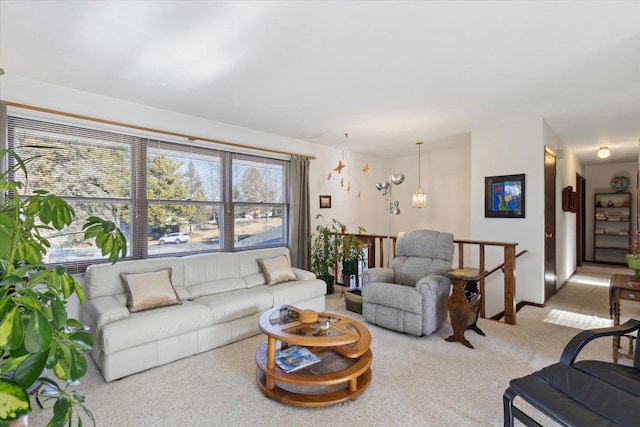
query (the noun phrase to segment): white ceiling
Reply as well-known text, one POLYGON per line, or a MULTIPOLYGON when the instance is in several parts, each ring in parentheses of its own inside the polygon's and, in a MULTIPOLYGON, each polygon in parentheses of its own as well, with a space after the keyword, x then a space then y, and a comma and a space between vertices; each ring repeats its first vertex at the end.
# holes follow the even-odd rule
POLYGON ((458 143, 471 131, 542 117, 585 164, 596 162, 597 146, 608 145, 612 152, 610 161, 636 161, 640 134, 640 1, 439 2, 253 1, 234 2, 210 1, 0 1, 0 67, 12 74, 169 110, 316 143, 337 146, 348 136, 349 149, 383 157, 415 154, 415 141, 424 141, 427 151, 458 143))

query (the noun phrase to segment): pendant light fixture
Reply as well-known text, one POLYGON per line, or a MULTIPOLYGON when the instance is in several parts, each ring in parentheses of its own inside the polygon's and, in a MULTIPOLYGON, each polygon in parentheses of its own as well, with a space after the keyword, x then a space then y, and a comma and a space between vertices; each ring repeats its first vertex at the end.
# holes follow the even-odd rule
POLYGON ((419 148, 418 175, 418 188, 414 194, 413 193, 412 206, 415 208, 422 208, 426 207, 426 194, 422 191, 420 183, 421 181, 421 146, 424 142, 416 142, 419 148))

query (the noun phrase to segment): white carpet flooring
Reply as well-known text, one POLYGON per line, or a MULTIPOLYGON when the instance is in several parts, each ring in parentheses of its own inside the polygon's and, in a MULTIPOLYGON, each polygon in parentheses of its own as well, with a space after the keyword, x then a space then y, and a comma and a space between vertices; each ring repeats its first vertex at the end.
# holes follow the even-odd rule
MULTIPOLYGON (((106 384, 89 356, 89 370, 80 389, 99 426, 256 426, 497 426, 502 425, 502 395, 510 380, 557 361, 564 346, 580 329, 610 325, 608 306, 608 274, 589 272, 575 275, 543 308, 528 306, 518 312, 516 326, 480 319, 479 324, 486 334, 486 338, 467 330, 466 335, 476 349, 443 340, 453 331, 448 323, 431 336, 418 338, 383 329, 367 323, 372 335, 373 373, 371 385, 357 400, 332 407, 315 409, 288 406, 266 398, 256 386, 255 351, 265 337, 261 335, 106 384)), ((586 346, 584 357, 611 360, 611 339, 603 339, 586 346)), ((345 310, 344 300, 337 293, 327 297, 327 311, 346 313, 363 322, 362 316, 345 310)), ((623 320, 630 317, 640 318, 640 304, 622 302, 623 320)), ((30 426, 46 425, 49 413, 33 413, 30 418, 30 426)))

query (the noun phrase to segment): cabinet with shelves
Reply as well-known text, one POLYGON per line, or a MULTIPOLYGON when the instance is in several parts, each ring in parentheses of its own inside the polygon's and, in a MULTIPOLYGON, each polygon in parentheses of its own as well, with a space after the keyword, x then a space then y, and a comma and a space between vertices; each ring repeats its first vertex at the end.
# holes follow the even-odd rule
POLYGON ((630 228, 630 192, 611 192, 609 193, 595 193, 594 200, 594 262, 625 264, 625 256, 628 251, 630 228))

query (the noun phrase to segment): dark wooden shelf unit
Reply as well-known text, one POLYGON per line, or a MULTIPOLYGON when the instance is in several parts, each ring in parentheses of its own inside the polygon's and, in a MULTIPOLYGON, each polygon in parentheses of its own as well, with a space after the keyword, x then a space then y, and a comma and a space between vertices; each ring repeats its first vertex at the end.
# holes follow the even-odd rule
POLYGON ((631 232, 630 209, 631 201, 629 192, 603 192, 594 194, 594 262, 616 264, 625 264, 625 256, 628 251, 629 237, 631 232))

